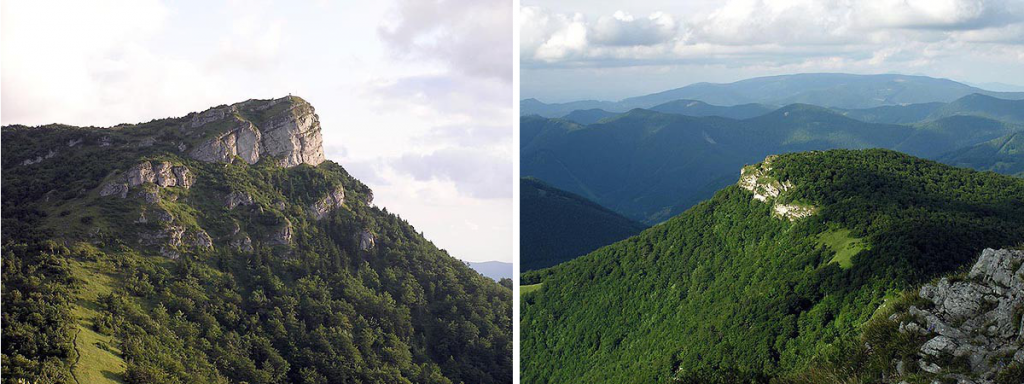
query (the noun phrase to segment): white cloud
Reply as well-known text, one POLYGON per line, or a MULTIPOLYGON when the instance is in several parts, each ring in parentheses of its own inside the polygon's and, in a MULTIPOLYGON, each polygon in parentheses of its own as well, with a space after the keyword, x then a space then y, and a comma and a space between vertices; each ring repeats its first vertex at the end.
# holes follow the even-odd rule
MULTIPOLYGON (((595 94, 629 96, 633 94, 600 89, 614 73, 630 76, 625 68, 645 68, 645 73, 664 72, 687 80, 648 76, 650 92, 710 79, 700 74, 714 74, 714 79, 729 81, 786 71, 877 73, 898 72, 946 77, 971 76, 964 81, 998 81, 1024 68, 1020 58, 1024 49, 1024 0, 888 0, 866 1, 832 0, 726 0, 678 4, 650 1, 635 3, 600 4, 601 14, 587 13, 591 9, 581 2, 556 12, 524 2, 520 17, 522 33, 520 49, 523 69, 523 97, 566 100, 565 83, 585 83, 576 99, 595 98, 595 94), (541 71, 551 71, 542 82, 529 79, 541 71), (618 5, 623 9, 609 12, 609 7, 618 5), (649 14, 646 18, 632 15, 649 14)), ((640 87, 617 81, 619 88, 636 90, 640 87)))
POLYGON ((618 11, 610 17, 604 16, 600 17, 592 28, 594 43, 613 46, 648 46, 668 42, 676 36, 676 22, 672 16, 663 12, 656 12, 645 18, 635 18, 631 15, 622 11, 618 11))
POLYGON ((392 13, 391 18, 380 26, 379 35, 391 46, 396 55, 413 59, 425 59, 443 62, 459 72, 476 76, 499 78, 511 83, 512 72, 511 61, 512 51, 511 24, 512 14, 508 3, 503 0, 441 0, 435 1, 401 0, 392 13))
POLYGON ((521 55, 524 59, 531 60, 554 61, 573 56, 584 51, 588 44, 587 37, 587 27, 583 16, 577 13, 572 15, 552 14, 540 7, 523 7, 520 11, 520 33, 521 55))

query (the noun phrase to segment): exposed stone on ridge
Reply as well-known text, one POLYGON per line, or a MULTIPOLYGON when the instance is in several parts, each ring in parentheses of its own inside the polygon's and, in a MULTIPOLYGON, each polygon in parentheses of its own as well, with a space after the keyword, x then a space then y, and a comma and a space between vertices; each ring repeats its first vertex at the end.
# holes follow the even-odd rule
POLYGON ((289 245, 291 242, 293 234, 292 231, 292 224, 286 217, 283 224, 277 228, 271 236, 269 240, 271 244, 285 245, 289 245))
MULTIPOLYGON (((155 166, 149 160, 135 165, 126 172, 104 185, 99 192, 100 196, 107 196, 116 195, 125 199, 130 188, 139 186, 148 183, 152 183, 159 187, 177 187, 190 188, 194 182, 194 177, 186 166, 172 164, 168 162, 156 162, 155 166)), ((141 195, 149 202, 156 202, 157 198, 156 192, 146 191, 141 195)))
POLYGON ((325 196, 310 206, 311 213, 315 220, 320 220, 327 216, 328 213, 335 209, 343 206, 345 201, 345 192, 343 186, 338 186, 325 196))
POLYGON ((233 209, 238 206, 247 206, 253 204, 253 198, 248 194, 243 192, 235 191, 227 195, 226 200, 226 205, 229 210, 233 209))
POLYGON ((753 199, 763 202, 773 201, 773 213, 779 217, 794 221, 813 215, 818 210, 813 206, 793 203, 785 204, 775 201, 780 196, 794 187, 790 181, 777 181, 770 173, 772 169, 770 164, 777 156, 769 156, 759 165, 749 166, 742 168, 738 186, 753 193, 753 199))
POLYGON ((322 145, 321 130, 318 117, 313 107, 301 99, 289 96, 284 98, 269 100, 251 100, 228 106, 218 107, 193 115, 191 122, 184 125, 190 129, 199 129, 209 124, 224 124, 230 128, 198 145, 190 151, 190 156, 199 160, 209 162, 231 162, 236 155, 251 165, 257 162, 264 156, 278 157, 280 166, 290 167, 302 164, 318 165, 325 160, 322 145), (256 121, 246 117, 254 113, 260 114, 261 118, 256 121), (278 106, 283 104, 287 105, 283 108, 278 106), (270 116, 261 116, 269 112, 270 116))

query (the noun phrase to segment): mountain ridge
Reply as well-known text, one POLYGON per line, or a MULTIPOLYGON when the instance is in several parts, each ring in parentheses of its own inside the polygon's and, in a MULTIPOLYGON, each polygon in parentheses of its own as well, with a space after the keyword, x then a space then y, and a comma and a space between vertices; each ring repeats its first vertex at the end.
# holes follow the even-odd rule
POLYGON ((3 127, 4 377, 73 382, 78 379, 139 382, 323 382, 330 380, 391 383, 402 382, 511 382, 511 290, 477 273, 430 242, 401 217, 373 204, 373 192, 336 162, 323 159, 319 122, 311 105, 296 97, 229 104, 189 115, 112 128, 81 128, 62 125, 3 127), (48 292, 44 302, 28 299, 39 292, 48 292))
POLYGON ((976 93, 1007 99, 1024 99, 1024 92, 1001 92, 989 91, 947 79, 892 74, 862 75, 838 73, 803 73, 752 78, 729 83, 699 83, 646 95, 626 98, 615 102, 589 100, 547 104, 535 99, 527 99, 521 105, 521 115, 537 114, 547 117, 563 116, 573 110, 598 108, 613 112, 622 112, 634 108, 650 108, 660 104, 681 99, 695 100, 714 105, 729 106, 751 103, 774 105, 784 105, 796 103, 811 103, 827 107, 851 109, 928 102, 950 102, 958 98, 976 93))

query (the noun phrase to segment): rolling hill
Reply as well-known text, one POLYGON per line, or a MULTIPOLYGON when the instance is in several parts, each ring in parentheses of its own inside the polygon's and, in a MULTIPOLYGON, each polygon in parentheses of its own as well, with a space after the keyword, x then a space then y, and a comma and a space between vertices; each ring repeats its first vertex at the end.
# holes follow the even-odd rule
POLYGON ((576 110, 562 117, 562 119, 574 122, 579 124, 586 125, 592 124, 598 122, 603 119, 617 115, 619 113, 604 111, 603 109, 596 109, 580 110, 576 110))
MULTIPOLYGON (((524 383, 657 382, 711 383, 766 382, 799 373, 821 358, 836 356, 844 344, 862 348, 861 328, 875 313, 923 283, 971 265, 983 248, 1015 245, 1024 239, 1024 179, 948 166, 883 149, 801 152, 769 157, 760 163, 743 167, 738 182, 715 193, 713 197, 638 235, 557 266, 527 274, 540 280, 535 291, 524 295, 521 317, 522 379, 524 383)), ((884 368, 870 368, 894 372, 893 361, 879 357, 884 368)), ((906 375, 922 372, 917 366, 903 366, 906 375)))
POLYGON ((995 172, 1024 177, 1024 132, 1016 132, 1011 134, 986 142, 951 152, 938 158, 938 160, 951 165, 995 172))
POLYGON ((521 100, 521 115, 535 114, 547 117, 563 116, 573 111, 597 108, 612 112, 624 112, 634 108, 649 108, 677 100, 692 100, 720 106, 733 106, 752 103, 771 105, 785 105, 797 103, 812 104, 829 108, 856 109, 938 102, 947 103, 972 94, 980 94, 1002 99, 1019 100, 1024 99, 1024 92, 999 92, 989 91, 947 79, 893 74, 861 75, 834 73, 807 73, 753 78, 725 84, 699 83, 652 94, 628 98, 615 102, 590 100, 547 104, 534 99, 521 100))
POLYGON ((727 107, 712 105, 700 101, 680 99, 651 107, 650 110, 659 112, 701 117, 714 116, 736 119, 745 119, 763 115, 778 108, 761 104, 744 104, 727 107))
POLYGON ((602 246, 610 244, 636 234, 643 230, 647 226, 626 218, 577 195, 553 188, 535 179, 525 178, 520 180, 520 267, 523 272, 552 266, 590 252, 602 246))
POLYGON ((521 166, 523 175, 540 179, 556 188, 577 194, 634 220, 654 224, 678 214, 732 182, 737 168, 772 154, 838 148, 890 148, 918 156, 933 157, 998 138, 1019 129, 1019 126, 974 116, 953 116, 914 125, 903 125, 868 123, 852 119, 826 108, 802 104, 793 104, 751 119, 737 120, 715 117, 691 117, 637 109, 592 125, 582 126, 560 120, 531 116, 522 118, 521 166))

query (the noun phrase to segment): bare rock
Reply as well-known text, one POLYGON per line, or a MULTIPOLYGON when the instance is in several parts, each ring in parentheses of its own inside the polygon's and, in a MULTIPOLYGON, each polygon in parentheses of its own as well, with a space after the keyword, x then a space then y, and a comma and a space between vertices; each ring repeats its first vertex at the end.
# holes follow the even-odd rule
POLYGON ((191 246, 198 249, 205 250, 213 249, 213 242, 211 238, 208 233, 202 230, 198 230, 193 234, 192 239, 191 246))
POLYGON ((360 250, 365 251, 372 249, 375 245, 375 237, 369 230, 364 230, 358 234, 357 237, 360 250))
POLYGON ((272 234, 269 240, 271 244, 284 245, 290 245, 293 236, 292 229, 292 224, 286 217, 284 220, 284 224, 278 227, 272 234))
POLYGON ((201 161, 214 162, 231 162, 236 155, 251 165, 258 162, 261 157, 270 156, 278 159, 281 166, 290 167, 302 164, 318 165, 325 160, 322 145, 321 128, 313 107, 301 99, 289 96, 285 98, 270 100, 251 100, 226 107, 215 108, 193 116, 190 126, 196 128, 215 122, 220 124, 227 119, 234 120, 228 124, 231 128, 215 137, 208 140, 192 149, 189 155, 201 161), (273 114, 260 121, 250 121, 234 111, 251 110, 273 114), (287 103, 287 108, 281 108, 276 112, 266 112, 283 103, 287 103))
POLYGON ((147 161, 138 164, 129 169, 127 173, 127 180, 129 187, 134 187, 148 182, 150 183, 154 181, 156 176, 153 170, 152 164, 147 161))
POLYGON ((126 198, 128 193, 129 189, 128 185, 124 183, 116 183, 112 182, 104 185, 99 192, 100 196, 109 196, 113 195, 117 196, 121 198, 126 198))
POLYGON ((233 128, 197 146, 190 152, 190 156, 198 160, 208 162, 219 162, 230 163, 236 156, 240 157, 249 164, 254 164, 259 161, 261 134, 252 123, 235 116, 231 116, 235 120, 233 128))
POLYGON ((233 209, 238 206, 248 206, 253 204, 252 197, 246 193, 237 191, 234 191, 226 196, 225 201, 226 206, 229 210, 233 209))
POLYGON ((232 240, 231 246, 237 250, 243 252, 252 252, 253 248, 251 240, 248 235, 243 235, 232 240))
POLYGON ((963 382, 990 383, 1006 364, 1000 362, 1010 358, 1024 360, 1024 350, 1018 341, 1024 334, 1024 319, 1017 319, 1015 315, 1024 308, 1024 256, 1024 251, 985 249, 965 280, 940 279, 937 283, 925 285, 919 291, 919 296, 932 302, 934 306, 924 309, 911 306, 908 311, 911 317, 928 325, 923 332, 915 327, 915 321, 900 325, 900 331, 934 336, 919 347, 918 365, 925 371, 938 375, 943 378, 963 382), (939 364, 950 356, 965 358, 970 365, 970 375, 945 373, 939 364))
POLYGON ((322 198, 310 206, 311 213, 314 219, 320 220, 327 216, 328 213, 335 209, 343 206, 345 201, 345 192, 343 186, 338 186, 322 198))

